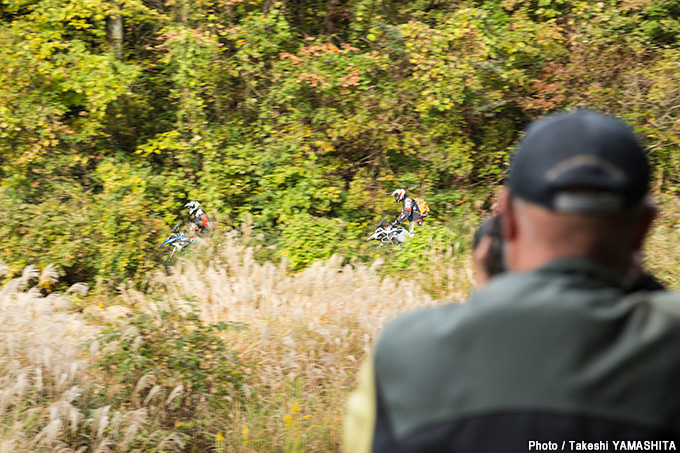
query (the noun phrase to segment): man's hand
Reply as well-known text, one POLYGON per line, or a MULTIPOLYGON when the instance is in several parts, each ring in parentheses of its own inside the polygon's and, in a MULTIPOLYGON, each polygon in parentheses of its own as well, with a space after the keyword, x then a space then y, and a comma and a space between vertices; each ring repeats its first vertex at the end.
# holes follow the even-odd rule
POLYGON ((493 277, 491 270, 493 257, 491 251, 492 238, 488 235, 483 236, 478 245, 473 252, 473 262, 477 288, 483 286, 493 277))

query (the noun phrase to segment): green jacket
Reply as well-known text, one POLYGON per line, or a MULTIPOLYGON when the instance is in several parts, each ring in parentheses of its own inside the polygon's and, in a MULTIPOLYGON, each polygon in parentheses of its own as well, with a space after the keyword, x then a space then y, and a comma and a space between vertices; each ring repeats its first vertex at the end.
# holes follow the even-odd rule
POLYGON ((626 295, 619 278, 607 268, 589 260, 561 260, 529 274, 510 273, 497 277, 464 304, 449 305, 404 315, 389 323, 361 374, 359 388, 350 400, 345 427, 345 451, 350 452, 523 452, 531 450, 530 441, 554 442, 565 451, 578 447, 568 441, 675 440, 680 437, 680 294, 642 291, 626 295))

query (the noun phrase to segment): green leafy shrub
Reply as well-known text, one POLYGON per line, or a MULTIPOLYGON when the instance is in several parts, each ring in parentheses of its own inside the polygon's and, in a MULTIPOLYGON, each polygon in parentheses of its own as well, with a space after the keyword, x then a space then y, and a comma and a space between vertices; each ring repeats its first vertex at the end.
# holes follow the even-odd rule
POLYGON ((478 224, 476 215, 469 215, 445 224, 435 221, 427 221, 422 228, 416 227, 414 231, 414 237, 407 239, 403 244, 403 249, 395 250, 392 254, 384 255, 384 273, 402 275, 409 275, 418 282, 427 293, 434 297, 438 297, 442 294, 450 294, 454 292, 454 286, 461 289, 461 282, 469 280, 466 270, 469 266, 472 233, 478 224))
POLYGON ((161 428, 200 437, 205 425, 218 413, 231 412, 236 405, 245 401, 248 377, 244 371, 245 365, 239 362, 237 354, 229 349, 219 333, 231 328, 244 328, 241 324, 222 322, 207 326, 200 320, 198 309, 192 304, 186 304, 160 309, 152 313, 139 313, 130 318, 125 326, 113 326, 102 333, 98 340, 104 344, 104 353, 97 364, 117 387, 116 400, 121 403, 135 399, 146 378, 156 386, 147 393, 147 398, 153 398, 153 393, 166 398, 165 409, 157 414, 161 428))
POLYGON ((310 215, 303 214, 293 217, 291 222, 284 227, 281 233, 281 244, 282 252, 287 259, 291 270, 299 270, 310 265, 316 261, 323 260, 334 254, 348 256, 356 246, 356 242, 352 236, 356 235, 358 231, 358 224, 348 224, 337 219, 317 218, 310 215))
POLYGON ((444 253, 448 248, 455 248, 462 253, 468 252, 467 247, 469 241, 467 237, 469 229, 455 229, 448 228, 439 223, 430 222, 425 224, 422 228, 416 227, 414 230, 415 235, 404 242, 403 249, 396 254, 394 259, 388 265, 390 270, 394 272, 412 271, 419 272, 426 271, 428 266, 432 264, 427 262, 427 258, 428 252, 444 253))

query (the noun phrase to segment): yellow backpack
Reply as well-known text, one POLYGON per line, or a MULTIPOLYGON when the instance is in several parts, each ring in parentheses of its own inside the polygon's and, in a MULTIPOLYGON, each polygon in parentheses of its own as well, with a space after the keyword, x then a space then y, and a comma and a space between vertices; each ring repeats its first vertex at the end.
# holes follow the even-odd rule
POLYGON ((429 215, 430 211, 429 205, 427 203, 423 198, 415 198, 414 200, 416 203, 423 218, 427 217, 429 215))

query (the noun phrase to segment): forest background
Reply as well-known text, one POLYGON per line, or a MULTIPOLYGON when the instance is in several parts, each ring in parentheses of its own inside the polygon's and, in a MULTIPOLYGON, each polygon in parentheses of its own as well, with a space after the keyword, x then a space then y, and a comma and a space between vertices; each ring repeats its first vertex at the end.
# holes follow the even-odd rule
MULTIPOLYGON (((678 190, 680 90, 680 1, 643 0, 595 1, 550 0, 456 1, 295 0, 291 2, 186 0, 3 0, 0 4, 0 166, 1 258, 15 274, 28 264, 55 265, 66 283, 103 281, 113 286, 126 279, 138 280, 157 264, 160 244, 176 219, 187 216, 182 204, 197 198, 222 226, 238 226, 250 217, 272 260, 286 255, 293 270, 335 253, 352 257, 381 215, 400 210, 388 194, 398 186, 427 199, 432 208, 430 236, 448 234, 436 227, 489 207, 494 187, 502 179, 512 146, 527 122, 548 112, 581 106, 615 114, 630 122, 648 143, 658 190, 671 194, 678 190)), ((399 269, 418 264, 416 259, 399 264, 399 269)))
POLYGON ((647 145, 654 168, 654 189, 664 212, 652 237, 652 268, 667 285, 678 286, 678 239, 680 167, 680 0, 414 0, 410 1, 372 0, 0 0, 0 8, 0 252, 0 308, 3 342, 0 347, 0 451, 64 448, 119 451, 185 449, 227 451, 333 451, 338 448, 341 405, 360 363, 386 319, 404 309, 465 297, 472 286, 468 258, 470 233, 488 213, 521 130, 533 119, 554 111, 583 107, 617 115, 631 124, 647 145), (373 264, 360 253, 377 220, 400 209, 389 195, 397 186, 428 200, 433 214, 404 251, 373 264), (199 199, 217 225, 218 240, 166 271, 159 246, 177 219, 186 219, 185 202, 199 199), (222 233, 232 225, 243 231, 237 242, 222 233))

